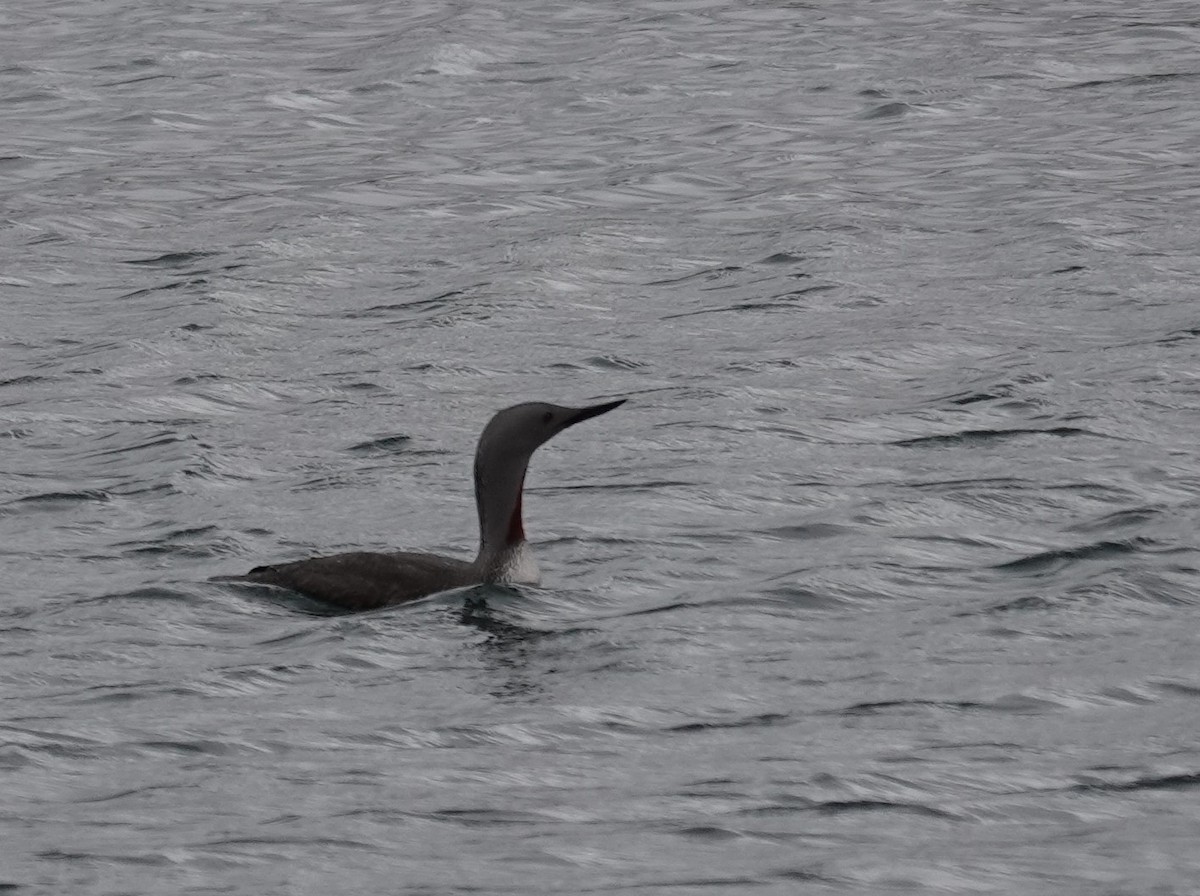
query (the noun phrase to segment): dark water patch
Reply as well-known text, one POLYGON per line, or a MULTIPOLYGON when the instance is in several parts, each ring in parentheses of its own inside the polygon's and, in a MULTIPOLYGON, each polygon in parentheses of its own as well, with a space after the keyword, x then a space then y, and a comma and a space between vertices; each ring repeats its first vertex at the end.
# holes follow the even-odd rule
POLYGON ((1164 775, 1148 776, 1128 781, 1082 781, 1068 788, 1069 792, 1099 793, 1112 792, 1126 793, 1130 792, 1164 790, 1179 791, 1186 791, 1200 786, 1200 773, 1191 773, 1184 772, 1164 775))
POLYGON ((1167 335, 1153 341, 1155 344, 1164 345, 1169 345, 1194 339, 1200 335, 1200 326, 1195 326, 1173 331, 1167 335))
MULTIPOLYGON (((729 777, 711 777, 683 782, 684 788, 705 788, 720 787, 725 788, 739 783, 737 779, 729 777)), ((716 795, 730 797, 735 797, 743 795, 740 790, 721 789, 716 795)), ((708 795, 712 792, 706 789, 698 792, 708 795)))
POLYGON ((780 605, 786 606, 788 615, 797 610, 816 612, 844 609, 852 604, 850 600, 827 590, 819 591, 796 584, 790 583, 765 587, 755 587, 753 597, 740 592, 723 599, 706 601, 706 605, 713 606, 727 605, 733 608, 743 609, 748 613, 753 606, 759 610, 774 613, 780 612, 780 605))
POLYGON ((769 875, 770 879, 779 879, 791 882, 810 882, 827 884, 832 886, 838 883, 837 879, 821 872, 800 868, 798 869, 786 869, 773 872, 769 875))
MULTIPOLYGON (((118 299, 127 299, 136 298, 160 292, 166 292, 191 287, 208 285, 209 281, 205 278, 188 278, 170 281, 150 287, 141 288, 120 295, 118 299)), ((195 328, 199 325, 187 325, 195 328)))
MULTIPOLYGON (((93 458, 110 458, 114 460, 121 459, 123 455, 176 445, 195 440, 193 436, 182 436, 169 432, 159 432, 146 438, 111 447, 92 448, 84 452, 83 456, 93 458)), ((93 440, 93 444, 101 444, 107 442, 128 439, 130 434, 124 431, 102 435, 93 440)))
POLYGON ((162 268, 180 268, 185 267, 193 263, 219 254, 211 251, 189 251, 187 252, 171 252, 147 258, 125 260, 124 264, 162 268))
POLYGON ((787 252, 778 252, 759 260, 758 264, 767 264, 771 265, 782 264, 790 264, 804 261, 805 259, 798 255, 787 252))
POLYGON ((1175 681, 1159 681, 1151 683, 1153 687, 1160 690, 1192 698, 1200 698, 1200 683, 1192 684, 1194 683, 1175 681))
POLYGON ((646 282, 644 286, 657 286, 676 285, 698 279, 702 279, 706 281, 713 281, 722 279, 730 274, 740 272, 744 270, 741 266, 729 265, 705 269, 678 277, 646 282))
POLYGON ((164 601, 193 603, 198 599, 186 591, 157 586, 147 586, 128 590, 108 592, 81 600, 80 604, 97 603, 104 603, 116 601, 145 601, 160 602, 164 601))
POLYGON ((689 722, 676 725, 666 726, 663 730, 676 733, 688 733, 715 730, 748 728, 773 726, 787 720, 790 717, 786 714, 768 712, 735 719, 715 721, 689 722))
POLYGON ((672 833, 692 839, 696 839, 707 842, 719 842, 739 839, 746 835, 736 831, 713 825, 695 825, 677 829, 672 833))
MULTIPOLYGON (((479 290, 490 285, 485 281, 462 288, 445 291, 430 297, 412 299, 407 301, 373 305, 357 311, 350 312, 346 316, 350 318, 379 316, 397 312, 417 309, 424 310, 438 310, 462 303, 458 300, 468 300, 479 290)), ((406 290, 411 287, 396 287, 397 290, 406 290)))
POLYGON ((772 358, 768 359, 751 359, 730 362, 724 366, 724 369, 737 372, 758 372, 775 369, 793 370, 802 368, 806 366, 793 358, 772 358))
POLYGON ((546 369, 554 371, 566 371, 571 372, 578 371, 582 371, 587 369, 585 364, 576 362, 560 361, 547 364, 546 369))
MULTIPOLYGON (((511 645, 526 642, 545 633, 520 622, 512 619, 500 609, 489 603, 485 594, 477 593, 468 593, 464 598, 461 608, 457 615, 457 620, 460 624, 472 627, 488 635, 493 642, 511 645)), ((475 592, 484 589, 470 589, 475 592)))
POLYGON ((984 708, 997 713, 1017 715, 1043 715, 1049 712, 1058 712, 1066 708, 1064 702, 1046 697, 1039 697, 1024 693, 1011 693, 1002 695, 984 704, 984 708))
POLYGON ((152 255, 148 258, 131 258, 125 259, 125 264, 140 265, 151 267, 184 267, 202 259, 209 258, 219 253, 213 252, 196 251, 198 252, 165 252, 160 255, 152 255))
POLYGON ((1096 701, 1114 705, 1143 706, 1151 705, 1158 702, 1158 698, 1150 694, 1132 688, 1131 687, 1107 687, 1100 690, 1096 695, 1096 701))
POLYGON ((1155 507, 1141 507, 1120 510, 1089 520, 1065 526, 1065 531, 1076 532, 1087 534, 1105 532, 1132 527, 1141 527, 1147 524, 1164 518, 1165 514, 1162 509, 1155 507))
POLYGON ((52 230, 48 230, 38 234, 30 239, 26 245, 33 246, 68 242, 68 237, 62 233, 52 230))
POLYGON ((35 383, 53 381, 55 378, 36 375, 22 375, 5 379, 0 379, 0 387, 18 386, 31 385, 35 383))
POLYGON ((105 81, 100 81, 99 85, 103 87, 111 87, 131 85, 143 82, 161 80, 175 80, 175 76, 165 73, 153 73, 155 74, 135 75, 125 78, 121 78, 105 81))
POLYGON ((1112 78, 1095 79, 1052 87, 1051 90, 1074 90, 1101 87, 1119 86, 1123 87, 1130 86, 1134 87, 1180 81, 1186 82, 1200 78, 1200 72, 1190 71, 1173 72, 1150 74, 1130 75, 1112 78))
POLYGON ((1112 503, 1129 502, 1138 498, 1139 494, 1136 490, 1101 482, 1084 481, 1080 482, 1050 483, 1036 486, 1047 492, 1055 492, 1062 491, 1103 502, 1112 503))
POLYGON ((192 559, 205 559, 239 554, 241 550, 240 542, 231 536, 211 537, 220 531, 217 526, 206 526, 176 529, 147 540, 118 542, 114 546, 131 555, 166 555, 192 559))
POLYGON ((111 499, 109 493, 103 490, 95 489, 84 489, 84 490, 64 492, 49 492, 36 495, 25 496, 8 502, 9 507, 17 505, 23 508, 54 510, 66 505, 85 503, 108 503, 111 499))
POLYGON ((1001 385, 985 391, 971 391, 955 393, 937 400, 937 403, 946 402, 959 406, 967 406, 978 403, 1001 400, 1012 397, 1014 389, 1011 385, 1001 385))
POLYGON ((1064 593, 1064 601, 1078 603, 1095 603, 1113 601, 1121 603, 1125 613, 1138 612, 1129 602, 1149 603, 1167 606, 1187 607, 1195 605, 1200 598, 1193 585, 1200 570, 1190 567, 1181 568, 1169 563, 1158 569, 1139 568, 1134 570, 1122 570, 1099 581, 1089 581, 1067 588, 1064 593), (1180 574, 1174 577, 1164 574, 1172 569, 1181 570, 1180 574))
POLYGON ((992 566, 992 569, 1023 574, 1039 575, 1052 570, 1056 570, 1081 561, 1114 559, 1123 556, 1147 551, 1156 546, 1156 542, 1146 537, 1136 537, 1123 540, 1106 540, 1071 548, 1057 549, 1041 552, 992 566))
POLYGON ((97 740, 65 732, 26 728, 13 724, 0 726, 4 735, 7 747, 40 757, 72 760, 93 758, 105 745, 97 740))
POLYGON ((413 437, 406 435, 392 435, 380 437, 352 445, 346 450, 352 453, 375 455, 404 453, 413 437))
MULTIPOLYGON (((795 299, 812 294, 832 291, 838 288, 835 284, 817 283, 798 289, 792 289, 772 297, 777 301, 782 301, 795 299)), ((789 306, 793 306, 797 303, 791 302, 786 302, 789 306)))
POLYGON ((1028 595, 1006 601, 981 609, 975 609, 957 612, 956 616, 967 617, 982 614, 989 615, 1013 612, 1041 612, 1056 608, 1058 604, 1056 600, 1040 595, 1028 595))
POLYGON ((205 525, 203 526, 175 529, 162 536, 163 540, 189 539, 198 536, 218 531, 217 527, 212 525, 205 525))
POLYGON ((826 814, 846 814, 866 812, 898 812, 945 820, 959 820, 959 815, 930 806, 916 803, 867 799, 837 800, 818 801, 811 806, 811 810, 826 814))
POLYGON ((813 540, 839 537, 852 533, 852 528, 836 524, 816 522, 812 523, 778 526, 755 530, 758 534, 787 540, 813 540))
POLYGON ((3 98, 3 103, 7 106, 29 103, 43 103, 55 101, 62 98, 57 93, 47 90, 33 90, 26 92, 9 94, 3 98))
POLYGON ((585 362, 588 366, 599 369, 618 370, 634 370, 648 367, 647 363, 613 355, 588 357, 585 362))
POLYGON ((120 708, 130 707, 148 700, 156 700, 163 697, 175 697, 187 699, 206 695, 202 684, 163 684, 157 681, 133 681, 131 682, 114 682, 90 686, 82 689, 54 694, 55 698, 67 698, 69 702, 79 707, 103 707, 120 708))
POLYGON ((101 803, 124 800, 130 797, 134 797, 153 792, 174 789, 167 786, 161 786, 149 785, 149 786, 125 789, 113 792, 89 796, 82 796, 72 800, 73 803, 83 805, 101 803))
POLYGON ((622 615, 628 617, 633 617, 655 615, 688 609, 694 606, 691 602, 684 600, 675 600, 658 605, 649 607, 642 607, 630 610, 622 615))
POLYGON ((35 853, 35 857, 52 861, 81 862, 98 859, 113 860, 108 856, 101 856, 97 854, 54 848, 39 851, 35 853))
POLYGON ((969 479, 940 479, 924 481, 915 481, 907 484, 906 488, 916 490, 931 490, 956 492, 965 491, 969 492, 982 491, 1015 491, 1032 489, 1033 485, 1029 481, 1012 477, 981 477, 969 479))
POLYGON ((443 809, 417 815, 418 817, 436 821, 448 822, 457 826, 489 828, 496 827, 524 826, 544 824, 548 818, 539 814, 514 810, 475 808, 462 808, 460 809, 443 809))
MULTIPOLYGON (((194 740, 152 740, 138 741, 130 744, 136 752, 148 756, 165 754, 175 756, 226 756, 249 752, 257 752, 237 745, 205 738, 198 738, 194 740)), ((131 791, 129 795, 159 789, 172 789, 148 787, 131 791)), ((114 795, 111 799, 119 797, 114 795)))
POLYGON ((480 377, 485 377, 489 375, 484 369, 465 364, 458 364, 445 361, 439 362, 422 362, 406 366, 405 370, 417 373, 446 374, 480 377))
POLYGON ((1025 436, 1052 436, 1062 438, 1081 436, 1101 437, 1100 434, 1082 428, 1064 426, 1044 428, 976 429, 944 434, 915 437, 891 442, 895 445, 905 447, 955 446, 972 447, 1025 436))
POLYGON ((747 888, 762 886, 764 881, 756 877, 746 875, 740 876, 725 876, 715 875, 704 877, 692 877, 668 878, 657 880, 652 884, 645 884, 637 885, 636 889, 678 890, 685 893, 713 888, 720 888, 724 890, 737 887, 739 892, 747 888))
POLYGON ((752 311, 772 312, 783 311, 794 312, 798 306, 797 300, 809 294, 833 290, 835 286, 824 284, 817 284, 798 290, 790 290, 767 299, 738 302, 730 305, 700 309, 663 315, 658 319, 669 320, 700 316, 703 315, 752 311))
MULTIPOLYGON (((180 493, 180 489, 171 483, 165 482, 144 484, 132 481, 127 483, 110 486, 108 492, 114 496, 127 497, 158 495, 171 495, 180 493)), ((183 470, 184 476, 203 475, 192 471, 183 470)))
POLYGON ((920 699, 911 699, 907 700, 897 700, 875 701, 860 703, 836 710, 825 710, 820 714, 851 716, 864 716, 891 713, 898 710, 905 714, 910 710, 924 711, 930 709, 960 711, 981 710, 987 708, 985 704, 973 701, 951 701, 920 699))
MULTIPOLYGON (((300 846, 315 850, 325 847, 336 849, 356 849, 374 852, 378 850, 377 846, 357 839, 349 838, 289 836, 277 836, 273 837, 221 837, 205 841, 204 846, 214 850, 220 847, 253 847, 252 856, 261 857, 261 847, 300 846)), ((290 782, 296 784, 308 783, 301 779, 290 782)), ((162 861, 157 857, 153 857, 152 861, 162 861)))
POLYGON ((326 491, 357 487, 374 481, 374 473, 367 470, 345 470, 322 475, 313 476, 297 483, 294 487, 296 491, 326 491))
POLYGON ((858 117, 863 120, 897 119, 906 115, 914 108, 911 104, 899 101, 893 101, 872 106, 860 113, 858 117))

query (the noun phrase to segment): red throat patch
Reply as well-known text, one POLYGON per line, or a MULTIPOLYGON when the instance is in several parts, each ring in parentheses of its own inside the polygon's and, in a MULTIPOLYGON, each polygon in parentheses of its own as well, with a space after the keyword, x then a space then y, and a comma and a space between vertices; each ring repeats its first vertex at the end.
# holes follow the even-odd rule
POLYGON ((510 521, 506 537, 508 545, 516 545, 525 539, 522 522, 522 495, 519 493, 510 521))

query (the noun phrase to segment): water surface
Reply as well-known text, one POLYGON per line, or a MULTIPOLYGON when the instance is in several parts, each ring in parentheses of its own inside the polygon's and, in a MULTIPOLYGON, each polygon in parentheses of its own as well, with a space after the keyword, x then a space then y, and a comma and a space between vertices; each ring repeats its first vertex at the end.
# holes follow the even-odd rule
POLYGON ((17 893, 1080 893, 1193 893, 1200 870, 1200 663, 1197 659, 1200 362, 1197 23, 1190 4, 653 3, 515 5, 355 2, 160 5, 91 0, 7 6, 0 14, 0 261, 0 696, 0 884, 17 893), (525 506, 544 586, 449 595, 362 616, 331 615, 305 600, 208 581, 265 562, 347 549, 475 550, 469 457, 494 410, 529 398, 580 404, 620 396, 630 403, 559 437, 535 456, 525 506))

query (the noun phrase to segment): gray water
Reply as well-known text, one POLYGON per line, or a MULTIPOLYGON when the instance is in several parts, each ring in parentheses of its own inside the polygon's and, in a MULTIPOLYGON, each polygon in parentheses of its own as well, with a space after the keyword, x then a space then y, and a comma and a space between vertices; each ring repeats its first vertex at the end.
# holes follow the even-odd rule
POLYGON ((1200 892, 1199 421, 1200 22, 1193 3, 732 3, 50 2, 17 1, 0 9, 0 890, 24 894, 101 893, 778 893, 1171 894, 1200 892), (208 581, 259 564, 348 549, 475 550, 470 454, 494 410, 530 398, 576 404, 629 396, 621 410, 570 430, 535 455, 524 506, 544 585, 441 595, 403 608, 340 616, 296 596, 208 581))

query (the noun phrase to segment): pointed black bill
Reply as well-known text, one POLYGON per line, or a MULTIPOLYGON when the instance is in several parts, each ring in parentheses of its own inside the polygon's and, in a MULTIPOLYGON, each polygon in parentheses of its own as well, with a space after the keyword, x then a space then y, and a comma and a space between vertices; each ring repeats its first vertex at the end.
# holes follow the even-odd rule
POLYGON ((579 409, 567 422, 564 426, 570 426, 585 420, 608 412, 616 408, 625 403, 627 399, 621 399, 615 401, 579 409))

